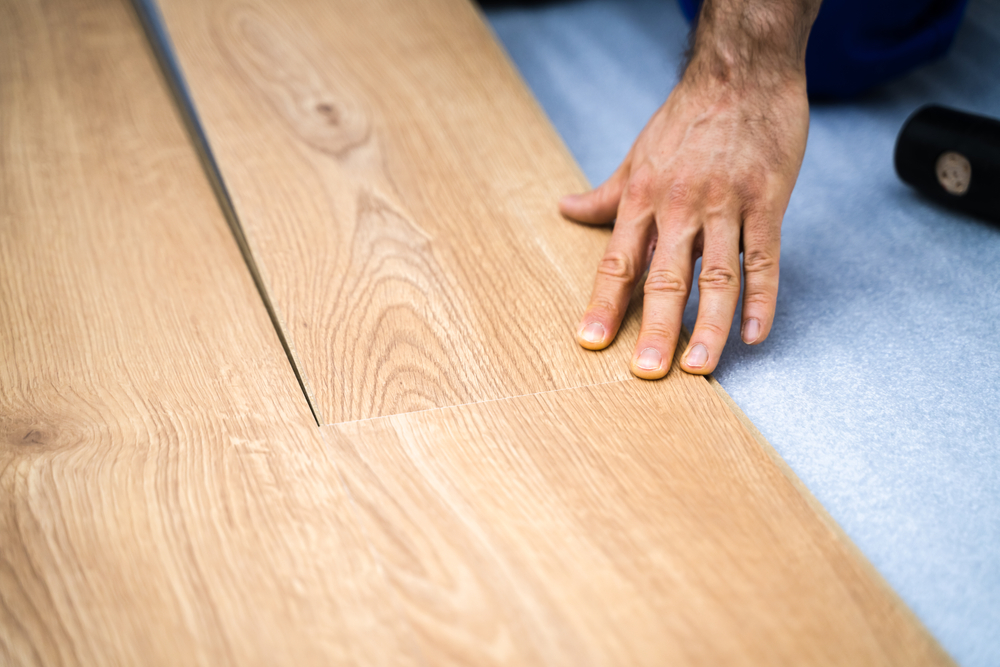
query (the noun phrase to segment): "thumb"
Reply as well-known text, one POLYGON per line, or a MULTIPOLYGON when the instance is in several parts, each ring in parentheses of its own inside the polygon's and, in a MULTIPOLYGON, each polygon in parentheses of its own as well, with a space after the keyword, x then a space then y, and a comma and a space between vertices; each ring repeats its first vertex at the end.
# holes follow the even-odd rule
POLYGON ((560 212, 566 217, 576 221, 588 224, 598 225, 611 223, 615 218, 626 180, 629 172, 630 160, 630 155, 602 185, 585 193, 568 195, 560 199, 559 204, 560 212))

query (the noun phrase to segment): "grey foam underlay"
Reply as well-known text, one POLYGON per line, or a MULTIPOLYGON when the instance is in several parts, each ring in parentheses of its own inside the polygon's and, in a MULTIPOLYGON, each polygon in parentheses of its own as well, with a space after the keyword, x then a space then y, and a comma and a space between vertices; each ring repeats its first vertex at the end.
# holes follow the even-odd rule
MULTIPOLYGON (((741 344, 736 325, 715 376, 821 502, 959 663, 970 667, 1000 664, 1000 228, 933 206, 897 179, 891 162, 895 138, 906 117, 921 104, 933 102, 1000 117, 1000 2, 973 0, 950 54, 852 103, 814 104, 806 158, 784 222, 778 316, 768 341, 754 348, 741 344)), ((494 29, 589 178, 596 184, 609 176, 676 81, 688 27, 671 0, 590 0, 488 11, 494 29)), ((697 292, 686 310, 686 326, 694 326, 697 292)))

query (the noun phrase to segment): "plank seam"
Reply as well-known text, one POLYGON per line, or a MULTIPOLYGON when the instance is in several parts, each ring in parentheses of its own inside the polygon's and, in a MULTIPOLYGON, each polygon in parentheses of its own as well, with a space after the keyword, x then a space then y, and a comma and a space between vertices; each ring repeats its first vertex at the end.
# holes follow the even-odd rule
POLYGON ((294 349, 284 331, 277 308, 272 301, 218 166, 207 137, 202 127, 159 11, 154 0, 131 0, 152 52, 159 65, 169 91, 215 195, 216 199, 234 237, 249 272, 316 424, 322 426, 323 422, 305 376, 301 371, 294 349))
MULTIPOLYGON (((572 391, 611 384, 636 381, 640 378, 630 376, 613 378, 602 382, 549 389, 525 394, 516 394, 494 398, 490 398, 423 409, 382 415, 376 415, 359 419, 325 423, 320 423, 320 427, 354 424, 406 415, 410 415, 482 404, 498 402, 565 391, 572 391)), ((685 349, 690 338, 690 334, 686 327, 682 326, 671 367, 670 373, 677 372, 684 373, 679 367, 681 351, 685 349)), ((641 380, 645 382, 657 382, 648 380, 641 380)))
POLYGON ((639 378, 631 377, 617 378, 601 382, 568 387, 549 389, 530 393, 513 395, 434 407, 417 410, 367 417, 359 419, 338 422, 322 423, 321 427, 332 426, 338 426, 362 423, 376 420, 415 415, 425 413, 506 401, 560 392, 573 391, 612 384, 639 381, 639 378))

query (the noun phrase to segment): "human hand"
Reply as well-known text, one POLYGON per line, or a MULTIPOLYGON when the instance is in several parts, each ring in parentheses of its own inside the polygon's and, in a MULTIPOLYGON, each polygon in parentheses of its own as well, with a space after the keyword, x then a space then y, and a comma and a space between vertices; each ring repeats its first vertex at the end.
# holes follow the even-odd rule
POLYGON ((797 69, 746 78, 716 75, 718 69, 692 61, 684 77, 646 126, 621 165, 603 185, 585 194, 567 196, 559 202, 564 216, 588 224, 616 223, 607 250, 599 265, 591 298, 576 335, 579 344, 588 349, 601 350, 615 339, 635 286, 648 265, 641 327, 631 362, 631 371, 640 378, 657 379, 668 373, 682 325, 683 312, 690 293, 695 259, 702 257, 697 321, 680 366, 689 373, 706 374, 715 370, 729 333, 741 290, 740 252, 744 253, 742 269, 745 282, 742 315, 742 340, 753 345, 767 338, 773 321, 778 287, 781 223, 802 162, 808 131, 808 107, 804 72, 797 69))

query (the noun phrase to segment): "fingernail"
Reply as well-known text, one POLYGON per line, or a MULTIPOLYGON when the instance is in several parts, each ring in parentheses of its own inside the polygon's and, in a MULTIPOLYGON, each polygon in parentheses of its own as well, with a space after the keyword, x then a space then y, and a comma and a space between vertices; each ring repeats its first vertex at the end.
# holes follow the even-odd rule
POLYGON ((659 351, 653 348, 645 348, 638 356, 635 363, 638 368, 645 370, 655 370, 659 369, 662 359, 662 357, 659 351))
POLYGON ((600 322, 592 322, 581 329, 580 336, 584 341, 595 344, 603 341, 605 337, 606 333, 605 327, 600 322))
POLYGON ((582 196, 578 194, 569 194, 561 197, 560 202, 565 204, 570 203, 574 203, 578 201, 582 196))
POLYGON ((692 368, 700 368, 704 366, 708 359, 708 353, 707 349, 704 345, 699 343, 692 347, 687 353, 685 361, 688 366, 692 368))
POLYGON ((756 342, 760 335, 761 328, 758 319, 749 319, 743 324, 742 337, 744 342, 750 344, 756 342))

